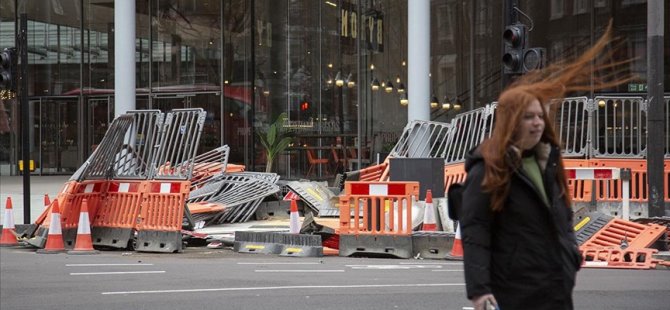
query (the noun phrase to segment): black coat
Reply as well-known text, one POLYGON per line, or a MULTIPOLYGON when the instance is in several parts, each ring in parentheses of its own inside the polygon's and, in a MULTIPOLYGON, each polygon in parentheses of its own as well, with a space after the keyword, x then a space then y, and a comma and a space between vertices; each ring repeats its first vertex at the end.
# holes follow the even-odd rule
MULTIPOLYGON (((566 207, 563 196, 555 178, 558 168, 559 148, 541 143, 536 149, 536 157, 543 171, 543 180, 550 207, 543 201, 537 188, 521 168, 516 168, 511 178, 509 194, 501 211, 493 212, 490 206, 490 194, 483 192, 481 186, 485 172, 483 159, 477 150, 471 151, 466 161, 467 177, 463 194, 463 207, 460 221, 464 251, 464 266, 468 299, 492 292, 502 310, 521 309, 572 309, 572 292, 581 260, 572 226, 572 210, 566 207)), ((511 157, 519 155, 510 150, 511 157)))

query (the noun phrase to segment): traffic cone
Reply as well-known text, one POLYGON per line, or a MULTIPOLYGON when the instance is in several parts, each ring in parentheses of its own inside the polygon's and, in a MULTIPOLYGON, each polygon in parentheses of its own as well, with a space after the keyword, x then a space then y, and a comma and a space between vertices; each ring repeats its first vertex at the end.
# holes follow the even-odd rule
POLYGON ((57 198, 52 204, 51 213, 51 219, 47 239, 46 244, 44 249, 38 249, 36 253, 49 254, 56 253, 60 253, 65 251, 62 233, 60 216, 60 212, 57 198))
POLYGON ((80 213, 78 225, 77 234, 75 245, 73 250, 68 251, 68 254, 98 254, 98 251, 94 250, 92 243, 89 215, 88 214, 88 210, 87 199, 83 199, 81 208, 80 213))
POLYGON ((0 246, 4 247, 17 246, 19 245, 15 233, 14 217, 13 212, 11 197, 7 197, 6 206, 4 217, 2 232, 0 239, 0 246))
POLYGON ((426 194, 425 206, 424 211, 424 217, 422 231, 436 231, 437 229, 436 219, 432 199, 432 191, 429 189, 426 194))
POLYGON ((45 208, 38 218, 36 219, 35 224, 39 226, 40 225, 42 225, 46 218, 49 212, 49 207, 51 203, 48 194, 45 194, 44 197, 44 204, 45 208))
POLYGON ((291 199, 290 212, 290 233, 293 234, 299 234, 300 230, 299 215, 297 206, 297 202, 294 198, 292 201, 291 199))
POLYGON ((457 227, 457 228, 453 244, 452 249, 450 253, 446 258, 452 260, 463 260, 463 249, 462 245, 460 227, 460 223, 457 227))

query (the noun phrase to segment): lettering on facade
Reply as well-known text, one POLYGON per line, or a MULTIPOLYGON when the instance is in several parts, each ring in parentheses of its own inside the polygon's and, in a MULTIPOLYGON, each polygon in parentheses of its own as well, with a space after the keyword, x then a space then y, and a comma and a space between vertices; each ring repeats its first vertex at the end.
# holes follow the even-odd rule
POLYGON ((272 23, 263 21, 261 20, 257 20, 256 24, 256 28, 258 44, 260 46, 272 47, 272 23))
MULTIPOLYGON (((364 15, 360 16, 360 22, 363 28, 361 30, 362 47, 368 50, 378 52, 383 52, 383 39, 384 27, 383 14, 379 11, 367 11, 364 15)), ((359 15, 352 4, 348 3, 344 3, 340 12, 340 38, 342 46, 342 53, 350 54, 354 54, 356 50, 356 39, 358 38, 359 30, 358 24, 359 20, 359 15)))

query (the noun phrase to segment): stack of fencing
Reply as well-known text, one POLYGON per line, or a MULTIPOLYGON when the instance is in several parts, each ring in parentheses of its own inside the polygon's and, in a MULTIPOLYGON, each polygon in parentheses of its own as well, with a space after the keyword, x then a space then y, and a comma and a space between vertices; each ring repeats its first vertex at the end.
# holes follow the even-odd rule
MULTIPOLYGON (((66 247, 73 247, 75 239, 82 200, 87 198, 93 243, 97 247, 124 248, 130 247, 141 251, 176 252, 182 249, 181 231, 185 200, 190 191, 193 162, 204 123, 205 113, 202 109, 179 109, 164 114, 157 110, 131 111, 115 119, 96 150, 68 181, 56 199, 61 203, 62 224, 66 247)), ((39 227, 33 239, 27 242, 37 247, 43 247, 50 220, 49 207, 36 223, 39 227)))

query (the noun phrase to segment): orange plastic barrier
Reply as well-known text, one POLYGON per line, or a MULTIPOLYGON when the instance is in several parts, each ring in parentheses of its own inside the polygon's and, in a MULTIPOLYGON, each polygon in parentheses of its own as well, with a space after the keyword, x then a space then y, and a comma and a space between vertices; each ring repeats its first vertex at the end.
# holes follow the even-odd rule
MULTIPOLYGON (((646 179, 647 168, 646 159, 592 159, 589 166, 596 167, 609 167, 626 168, 631 169, 630 190, 630 202, 648 202, 648 193, 646 179)), ((596 185, 595 193, 597 201, 622 201, 622 184, 621 180, 597 180, 596 185)))
POLYGON ((455 164, 451 164, 445 165, 444 170, 444 177, 445 193, 447 193, 451 185, 457 183, 464 182, 466 178, 467 174, 465 171, 465 167, 464 163, 457 163, 455 164))
POLYGON ((584 260, 582 266, 589 268, 603 268, 626 269, 648 269, 655 268, 658 262, 658 260, 652 258, 652 255, 658 251, 655 249, 623 249, 613 248, 589 248, 581 250, 584 260))
POLYGON ((218 203, 212 203, 204 201, 203 202, 189 203, 188 202, 187 206, 191 214, 195 214, 215 212, 220 212, 226 209, 227 208, 223 205, 218 203))
POLYGON ((340 234, 410 235, 412 231, 412 203, 418 199, 419 193, 419 182, 369 182, 357 181, 355 182, 345 182, 344 195, 340 195, 340 234))
MULTIPOLYGON (((568 180, 568 185, 570 192, 572 195, 572 202, 591 202, 592 198, 592 180, 568 180)), ((589 161, 585 159, 564 159, 563 161, 565 169, 566 168, 589 167, 589 161)))
POLYGON ((360 173, 359 178, 360 181, 380 181, 381 178, 385 171, 388 167, 388 162, 384 161, 386 162, 376 165, 372 166, 359 170, 360 173))
MULTIPOLYGON (((79 183, 75 181, 67 181, 63 186, 61 190, 58 194, 56 198, 60 202, 65 201, 69 199, 71 195, 75 193, 78 187, 79 183)), ((49 227, 51 219, 51 205, 45 209, 36 220, 35 223, 36 225, 40 226, 40 229, 44 228, 45 229, 49 227)))
POLYGON ((95 236, 95 228, 101 227, 110 228, 132 229, 135 228, 138 220, 139 209, 142 196, 143 186, 142 181, 109 181, 107 195, 103 204, 99 206, 91 224, 95 236))
POLYGON ((158 230, 181 231, 185 201, 190 189, 190 181, 160 181, 156 180, 146 182, 140 213, 137 226, 139 230, 158 230))
POLYGON ((623 240, 626 240, 628 247, 638 249, 649 247, 665 233, 667 227, 655 224, 641 224, 629 221, 618 219, 613 219, 597 232, 583 244, 581 245, 580 249, 587 249, 593 247, 621 247, 623 240))

